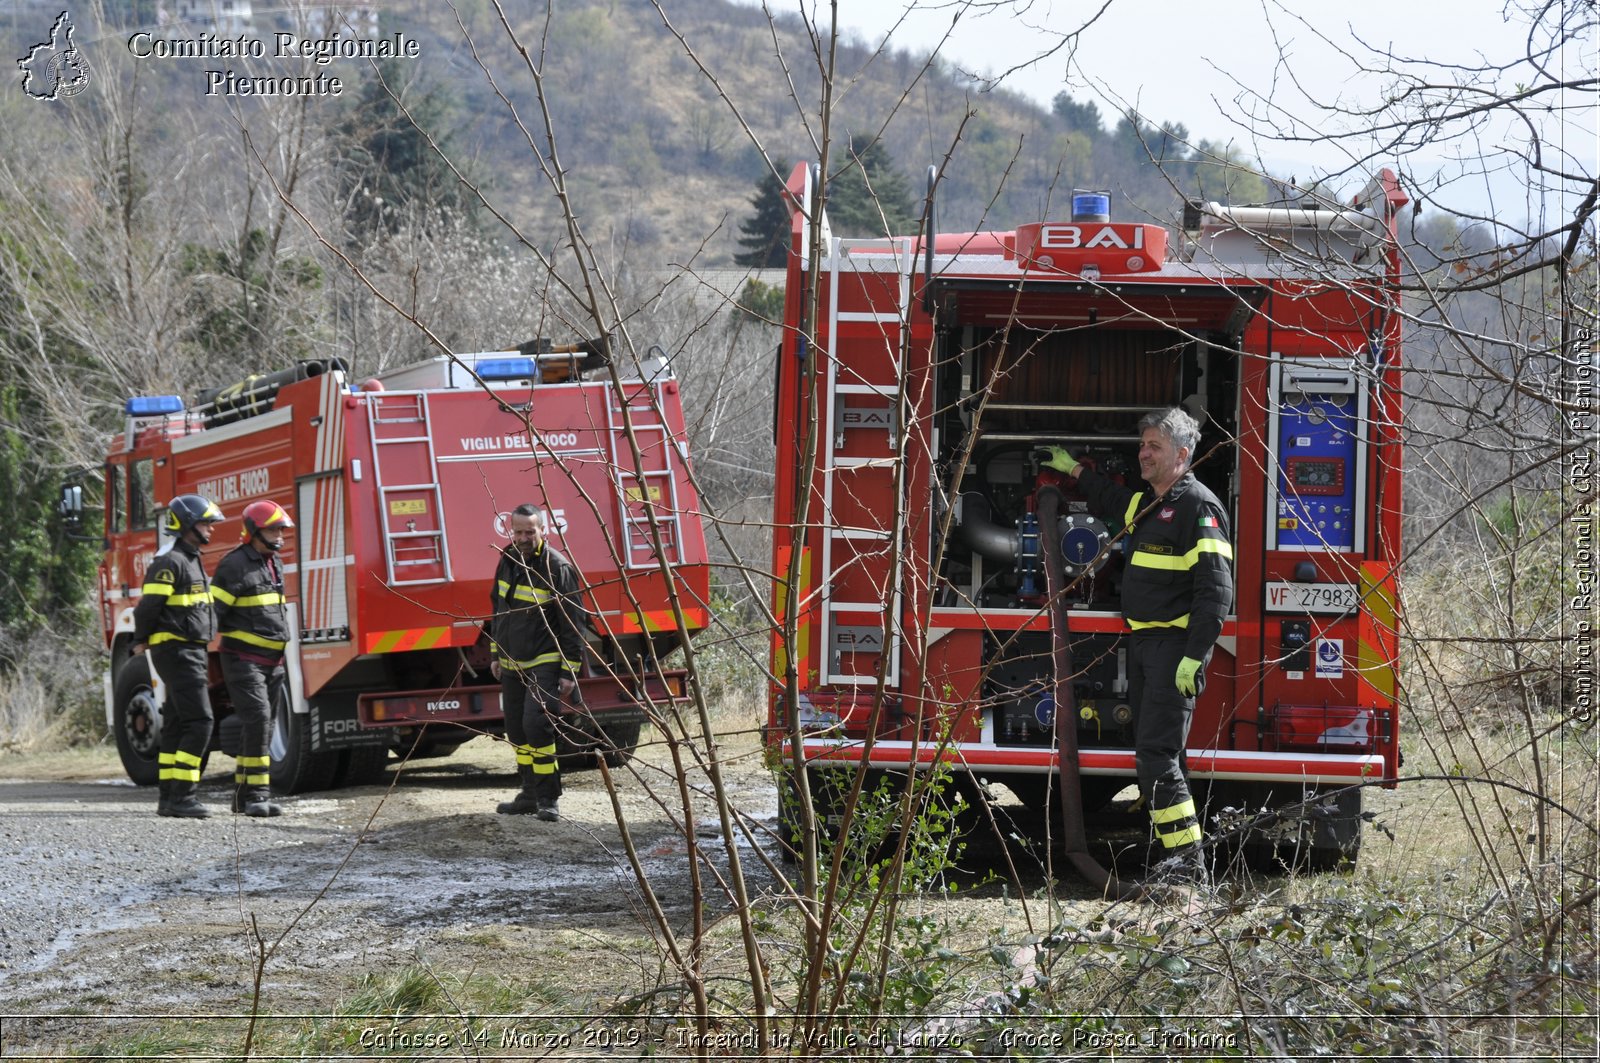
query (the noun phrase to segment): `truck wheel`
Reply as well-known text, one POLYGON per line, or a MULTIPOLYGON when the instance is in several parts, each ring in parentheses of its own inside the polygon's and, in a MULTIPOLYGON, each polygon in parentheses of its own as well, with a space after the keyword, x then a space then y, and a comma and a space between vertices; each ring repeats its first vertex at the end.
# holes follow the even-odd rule
POLYGON ((149 663, 143 656, 129 658, 117 672, 113 702, 113 730, 120 758, 129 777, 137 786, 154 786, 159 778, 160 712, 155 699, 149 663))
POLYGON ((1318 802, 1302 832, 1308 843, 1305 850, 1305 865, 1310 871, 1321 872, 1353 870, 1359 855, 1363 827, 1362 810, 1362 788, 1353 788, 1332 794, 1318 802))
POLYGON ((274 707, 274 727, 270 746, 272 786, 277 793, 295 794, 331 788, 340 762, 340 752, 321 752, 313 750, 309 714, 297 714, 290 710, 286 698, 274 707))
POLYGON ((1330 791, 1306 804, 1301 817, 1269 830, 1252 834, 1244 843, 1244 854, 1247 864, 1257 870, 1269 872, 1302 870, 1318 873, 1353 870, 1359 855, 1363 825, 1361 789, 1357 788, 1336 792, 1330 791))
POLYGON ((388 761, 389 750, 387 745, 369 745, 350 748, 341 753, 342 762, 333 782, 334 788, 375 784, 383 782, 388 761))
POLYGON ((636 724, 631 727, 608 731, 608 737, 612 740, 611 747, 602 753, 608 767, 620 767, 627 763, 632 757, 638 745, 640 734, 640 727, 636 724))

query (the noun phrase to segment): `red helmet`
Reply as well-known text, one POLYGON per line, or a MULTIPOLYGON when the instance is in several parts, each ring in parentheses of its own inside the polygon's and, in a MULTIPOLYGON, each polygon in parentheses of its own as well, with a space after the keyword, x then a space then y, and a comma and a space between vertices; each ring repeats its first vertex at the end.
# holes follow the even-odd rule
POLYGON ((244 509, 242 516, 242 541, 248 541, 257 533, 271 528, 292 529, 295 524, 283 508, 275 502, 268 500, 263 500, 252 503, 244 509))

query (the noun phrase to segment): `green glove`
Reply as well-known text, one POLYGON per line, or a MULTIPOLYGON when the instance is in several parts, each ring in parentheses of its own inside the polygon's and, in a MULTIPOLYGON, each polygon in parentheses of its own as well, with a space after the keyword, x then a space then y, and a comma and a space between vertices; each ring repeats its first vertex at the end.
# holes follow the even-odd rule
POLYGON ((1047 467, 1070 476, 1075 476, 1082 464, 1075 460, 1064 448, 1052 445, 1044 448, 1051 455, 1043 464, 1047 467))
POLYGON ((1201 661, 1189 657, 1185 657, 1180 660, 1176 675, 1176 686, 1179 693, 1185 697, 1194 697, 1197 692, 1197 675, 1202 665, 1201 661))

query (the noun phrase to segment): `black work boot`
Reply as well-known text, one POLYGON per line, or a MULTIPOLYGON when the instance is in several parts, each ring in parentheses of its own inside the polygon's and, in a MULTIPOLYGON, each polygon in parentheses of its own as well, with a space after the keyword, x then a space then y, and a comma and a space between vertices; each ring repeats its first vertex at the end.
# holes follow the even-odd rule
POLYGON ((171 800, 171 780, 162 779, 158 783, 158 802, 157 815, 167 816, 171 800))
POLYGON ((556 799, 544 799, 538 802, 536 815, 539 820, 549 822, 557 822, 560 818, 556 799))
POLYGON ((247 800, 246 787, 241 783, 236 782, 233 792, 230 810, 233 814, 239 814, 245 812, 245 807, 247 800))
POLYGON ((165 806, 158 808, 158 814, 164 816, 178 818, 205 819, 210 817, 210 810, 193 795, 189 794, 182 797, 175 797, 165 806))
POLYGON ((243 795, 243 811, 245 815, 257 818, 274 817, 283 814, 282 806, 271 800, 270 787, 257 785, 245 787, 243 795))
POLYGON ((195 797, 196 784, 190 782, 173 781, 170 785, 169 797, 167 803, 158 809, 158 814, 169 817, 199 819, 209 818, 210 810, 195 797))
POLYGON ((521 788, 517 796, 510 801, 500 803, 496 809, 497 814, 519 815, 536 813, 539 808, 539 801, 535 794, 535 783, 531 766, 526 764, 518 764, 517 773, 521 788))

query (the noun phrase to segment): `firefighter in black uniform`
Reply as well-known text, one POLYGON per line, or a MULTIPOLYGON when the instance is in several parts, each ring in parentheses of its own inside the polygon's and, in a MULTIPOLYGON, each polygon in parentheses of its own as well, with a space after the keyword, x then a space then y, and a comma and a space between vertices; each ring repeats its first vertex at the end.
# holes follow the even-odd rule
POLYGON ((1183 755, 1196 698, 1205 686, 1205 669, 1233 602, 1232 553, 1227 515, 1217 497, 1189 471, 1200 430, 1193 417, 1177 407, 1148 413, 1139 423, 1141 474, 1152 490, 1138 493, 1079 465, 1062 447, 1051 447, 1046 465, 1076 478, 1092 510, 1114 529, 1127 529, 1121 590, 1123 613, 1129 628, 1130 703, 1134 708, 1135 770, 1163 853, 1157 874, 1203 882, 1202 829, 1183 769, 1183 755))
POLYGON ((530 504, 522 504, 510 513, 511 544, 503 550, 492 591, 491 648, 494 654, 492 673, 502 683, 501 698, 507 735, 514 746, 521 790, 513 800, 497 805, 498 814, 533 814, 550 823, 559 820, 558 801, 562 790, 556 751, 556 720, 563 704, 575 695, 585 641, 582 633, 585 621, 577 572, 571 563, 546 541, 547 525, 544 513, 530 504))
POLYGON ((285 694, 284 652, 290 637, 282 567, 277 555, 293 522, 278 503, 265 499, 248 505, 242 515, 242 544, 225 557, 214 572, 212 591, 221 645, 221 666, 233 707, 241 722, 241 744, 236 766, 232 811, 254 817, 278 816, 283 808, 270 798, 270 747, 274 707, 285 694))
POLYGON ((134 625, 132 652, 137 655, 149 648, 153 669, 165 685, 166 694, 160 738, 158 815, 202 819, 210 812, 195 796, 203 761, 212 733, 213 716, 208 693, 208 645, 216 631, 210 590, 199 551, 211 538, 213 524, 223 519, 220 511, 208 498, 188 493, 170 501, 164 527, 176 538, 171 548, 153 559, 145 573, 141 596, 133 611, 134 625))

